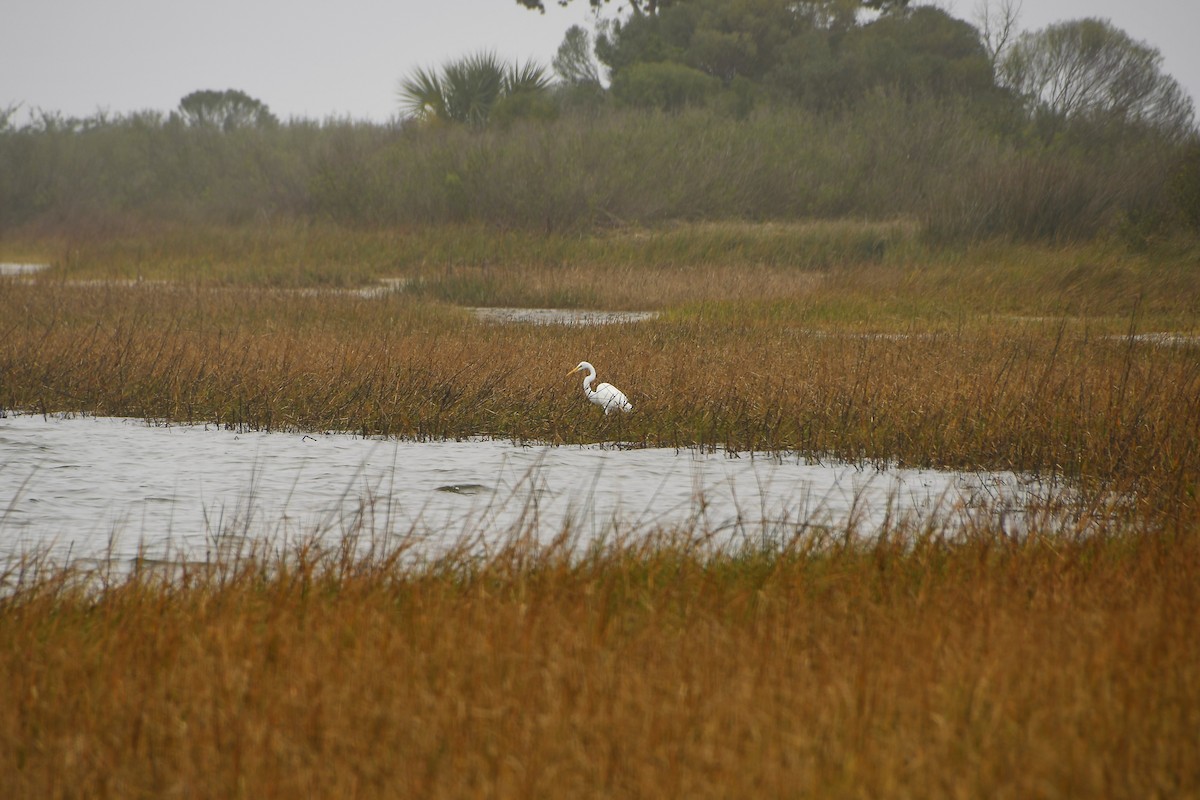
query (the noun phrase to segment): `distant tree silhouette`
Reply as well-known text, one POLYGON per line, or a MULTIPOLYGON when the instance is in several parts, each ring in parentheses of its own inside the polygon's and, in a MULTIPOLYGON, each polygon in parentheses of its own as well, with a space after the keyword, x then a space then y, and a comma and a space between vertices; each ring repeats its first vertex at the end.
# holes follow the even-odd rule
POLYGON ((1128 34, 1105 20, 1090 18, 1053 24, 1039 31, 1023 34, 1005 53, 999 64, 1000 81, 1024 98, 1033 111, 1045 111, 1065 117, 1143 123, 1165 132, 1187 133, 1193 130, 1194 109, 1191 100, 1175 79, 1161 71, 1162 56, 1154 46, 1133 40, 1128 34))
MULTIPOLYGON (((818 6, 843 6, 852 5, 879 11, 886 13, 892 11, 906 8, 911 0, 809 0, 805 5, 818 6)), ((655 14, 661 9, 678 4, 683 4, 683 0, 623 0, 636 13, 655 14)), ((519 4, 530 9, 545 12, 545 0, 515 0, 519 4)), ((588 0, 590 6, 597 10, 607 4, 611 0, 588 0)), ((561 7, 568 7, 573 0, 556 0, 561 7)))
POLYGON ((278 121, 265 104, 241 91, 230 89, 225 91, 203 90, 192 92, 181 99, 177 113, 187 124, 198 127, 211 127, 226 131, 242 128, 260 128, 277 125, 278 121))

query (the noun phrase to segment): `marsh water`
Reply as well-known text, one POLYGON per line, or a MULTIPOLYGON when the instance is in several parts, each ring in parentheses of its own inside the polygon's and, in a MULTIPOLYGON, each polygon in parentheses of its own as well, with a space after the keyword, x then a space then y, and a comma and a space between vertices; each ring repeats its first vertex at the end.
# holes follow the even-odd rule
POLYGON ((105 558, 212 559, 231 543, 280 542, 316 536, 335 539, 353 533, 377 538, 406 537, 434 550, 468 538, 485 548, 520 530, 546 540, 569 528, 581 541, 666 527, 706 533, 728 540, 786 534, 802 526, 878 528, 887 519, 938 514, 952 520, 978 513, 1020 513, 1032 489, 1015 475, 865 468, 841 463, 815 463, 796 457, 624 448, 608 444, 580 446, 521 446, 498 440, 416 442, 365 438, 350 435, 235 431, 212 425, 163 425, 142 420, 9 414, 0 419, 0 562, 31 553, 47 553, 57 561, 105 558))
POLYGON ((48 264, 34 263, 26 263, 0 262, 0 276, 13 276, 32 275, 47 268, 48 264))

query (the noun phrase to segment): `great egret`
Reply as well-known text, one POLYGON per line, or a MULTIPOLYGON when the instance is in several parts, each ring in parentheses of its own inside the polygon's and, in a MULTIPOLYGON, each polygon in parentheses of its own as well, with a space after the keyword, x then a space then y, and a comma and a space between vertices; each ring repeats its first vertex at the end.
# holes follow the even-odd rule
POLYGON ((604 409, 605 416, 615 409, 627 413, 632 410, 632 406, 624 393, 608 383, 600 383, 594 390, 590 387, 596 376, 596 370, 591 363, 583 361, 568 373, 568 376, 585 369, 588 373, 583 380, 584 393, 588 400, 604 409))

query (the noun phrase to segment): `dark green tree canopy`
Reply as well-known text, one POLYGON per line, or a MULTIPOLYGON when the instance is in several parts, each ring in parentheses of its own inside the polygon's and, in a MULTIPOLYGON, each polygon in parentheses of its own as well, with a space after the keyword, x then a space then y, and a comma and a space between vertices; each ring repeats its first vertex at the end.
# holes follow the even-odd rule
POLYGON ((639 64, 674 63, 713 77, 729 88, 735 80, 749 81, 770 96, 817 107, 848 103, 876 88, 892 88, 907 94, 951 95, 995 92, 994 75, 988 55, 976 28, 934 7, 905 8, 903 3, 879 4, 886 12, 869 21, 859 21, 857 13, 864 5, 856 0, 679 0, 652 16, 643 14, 607 24, 596 41, 597 56, 610 68, 615 85, 623 72, 639 64))
MULTIPOLYGON (((983 31, 933 5, 914 6, 904 0, 622 0, 632 13, 597 22, 594 50, 612 82, 612 97, 625 104, 665 108, 719 102, 742 116, 759 101, 793 103, 815 109, 846 107, 879 90, 902 97, 966 98, 983 103, 1013 124, 1025 112, 1054 127, 1055 120, 1120 121, 1186 134, 1195 129, 1193 104, 1175 80, 1160 71, 1161 57, 1155 48, 1135 41, 1105 21, 1090 19, 1065 22, 1011 40, 1016 8, 1007 0, 997 17, 984 15, 983 31)), ((557 67, 567 84, 596 84, 583 30, 575 30, 564 42, 557 67)), ((544 0, 517 0, 530 8, 542 8, 544 0)), ((587 0, 596 8, 609 0, 587 0)), ((566 6, 575 0, 555 0, 566 6)))
POLYGON ((972 25, 930 5, 883 16, 869 24, 854 29, 843 39, 840 55, 850 78, 846 91, 859 92, 881 86, 898 89, 906 94, 925 93, 940 96, 989 93, 995 89, 994 75, 990 59, 977 31, 972 25))
POLYGON ((278 121, 265 104, 239 90, 228 89, 223 91, 203 90, 192 92, 181 99, 177 113, 187 124, 198 127, 209 127, 227 131, 242 128, 259 128, 277 125, 278 121))

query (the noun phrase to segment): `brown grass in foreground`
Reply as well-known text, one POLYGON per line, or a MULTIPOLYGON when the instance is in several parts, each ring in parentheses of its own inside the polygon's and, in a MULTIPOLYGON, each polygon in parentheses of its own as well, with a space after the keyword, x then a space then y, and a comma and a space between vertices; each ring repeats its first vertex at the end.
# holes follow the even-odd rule
POLYGON ((382 557, 364 562, 310 549, 285 561, 247 561, 231 572, 167 583, 143 573, 88 591, 64 573, 48 575, 0 601, 0 795, 7 797, 852 797, 1185 797, 1200 791, 1200 644, 1193 629, 1200 607, 1200 541, 1194 536, 1011 540, 983 534, 953 545, 936 537, 869 544, 795 542, 781 551, 704 556, 679 542, 652 542, 569 559, 561 549, 536 552, 518 544, 483 564, 456 557, 425 567, 403 567, 382 557))

